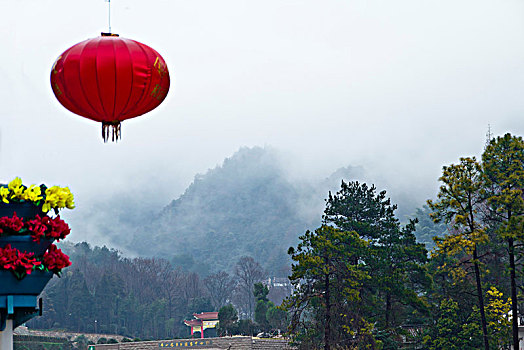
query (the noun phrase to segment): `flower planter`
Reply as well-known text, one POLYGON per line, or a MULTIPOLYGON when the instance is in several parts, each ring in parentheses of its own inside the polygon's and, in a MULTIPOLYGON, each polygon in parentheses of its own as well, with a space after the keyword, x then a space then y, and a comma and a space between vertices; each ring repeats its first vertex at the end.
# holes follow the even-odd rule
POLYGON ((39 295, 52 277, 54 273, 47 271, 37 270, 33 270, 31 274, 25 276, 22 280, 18 280, 10 270, 0 270, 0 295, 39 295))
POLYGON ((41 300, 36 300, 55 273, 59 275, 62 269, 71 265, 68 257, 51 242, 57 239, 64 239, 70 232, 70 228, 58 215, 60 208, 74 209, 74 198, 68 187, 37 185, 24 186, 21 179, 17 177, 6 185, 0 183, 0 333, 6 328, 8 318, 13 321, 11 329, 16 327, 42 312, 41 300), (56 217, 46 215, 49 210, 55 213, 56 217), (32 236, 40 238, 38 243, 34 241, 32 236), (16 276, 13 269, 17 271, 16 276))
POLYGON ((33 252, 36 256, 40 256, 44 254, 44 253, 54 240, 52 239, 41 238, 39 243, 33 241, 32 237, 28 235, 22 235, 20 236, 0 236, 0 248, 4 248, 8 244, 10 244, 12 248, 15 248, 22 252, 33 252))
POLYGON ((36 206, 33 202, 28 202, 14 203, 16 202, 8 203, 0 202, 0 217, 6 217, 4 216, 12 217, 15 212, 18 217, 26 219, 34 218, 37 214, 38 215, 42 216, 47 214, 42 212, 42 206, 36 206))

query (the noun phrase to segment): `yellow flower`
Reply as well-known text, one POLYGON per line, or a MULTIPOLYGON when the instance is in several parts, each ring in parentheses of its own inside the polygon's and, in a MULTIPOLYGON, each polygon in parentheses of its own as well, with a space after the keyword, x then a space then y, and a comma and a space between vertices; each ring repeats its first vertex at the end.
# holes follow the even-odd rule
POLYGON ((9 203, 8 199, 9 193, 9 189, 6 187, 0 187, 0 196, 1 200, 5 203, 9 203))
POLYGON ((74 197, 69 188, 67 187, 62 188, 58 186, 53 186, 45 190, 45 194, 42 191, 40 186, 32 185, 27 187, 22 184, 22 180, 18 177, 17 177, 9 183, 7 187, 0 187, 0 200, 5 203, 9 203, 9 199, 18 199, 30 202, 38 202, 43 199, 45 195, 45 199, 42 208, 43 213, 53 209, 57 210, 63 208, 67 208, 71 209, 75 208, 74 201, 74 197))
POLYGON ((45 202, 42 210, 45 212, 49 211, 51 208, 55 208, 58 207, 59 197, 57 193, 59 189, 59 187, 58 186, 54 186, 49 188, 45 190, 46 197, 45 202))
POLYGON ((16 198, 21 199, 23 199, 24 186, 22 184, 22 180, 18 177, 15 178, 15 179, 11 181, 8 185, 8 189, 10 190, 11 194, 10 198, 12 199, 16 198))
POLYGON ((75 207, 74 201, 74 197, 69 188, 68 187, 64 187, 66 188, 63 188, 65 197, 65 207, 67 207, 69 209, 74 209, 75 207))
POLYGON ((41 193, 41 189, 35 185, 32 185, 24 191, 22 197, 23 200, 35 202, 41 199, 42 199, 41 193))
POLYGON ((22 186, 22 182, 21 178, 17 177, 11 181, 8 185, 9 190, 14 191, 14 189, 22 186))
POLYGON ((42 210, 45 214, 46 213, 51 209, 51 207, 50 203, 46 202, 43 205, 42 210))
POLYGON ((60 188, 62 187, 54 186, 47 189, 45 193, 46 195, 46 199, 43 207, 43 211, 46 212, 53 208, 58 209, 62 208, 66 208, 73 209, 74 207, 74 197, 70 191, 68 187, 60 188))
POLYGON ((16 198, 23 199, 23 194, 24 188, 22 187, 17 187, 12 190, 11 198, 13 199, 16 198))

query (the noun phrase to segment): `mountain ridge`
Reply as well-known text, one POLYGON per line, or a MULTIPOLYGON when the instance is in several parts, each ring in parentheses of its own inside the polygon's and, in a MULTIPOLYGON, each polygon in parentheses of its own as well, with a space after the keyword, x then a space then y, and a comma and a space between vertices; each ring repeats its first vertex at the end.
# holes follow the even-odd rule
POLYGON ((158 255, 183 264, 190 264, 189 268, 204 274, 224 270, 230 271, 241 256, 250 255, 258 261, 270 272, 277 274, 289 265, 287 249, 298 241, 298 236, 314 223, 313 220, 306 220, 298 213, 296 204, 300 199, 300 195, 296 187, 286 179, 275 152, 267 148, 256 147, 241 149, 218 166, 202 175, 197 175, 192 183, 180 197, 170 202, 155 219, 135 231, 131 246, 139 246, 141 255, 158 255))
MULTIPOLYGON (((298 237, 307 230, 313 230, 319 226, 328 192, 338 190, 341 179, 348 181, 356 180, 363 181, 370 175, 360 166, 349 166, 338 169, 321 181, 309 181, 289 177, 287 160, 272 147, 243 147, 215 167, 202 174, 197 174, 192 182, 181 195, 156 211, 140 206, 134 211, 124 214, 109 228, 101 228, 111 232, 110 237, 129 255, 165 258, 184 269, 204 275, 223 270, 231 273, 238 259, 243 256, 251 256, 263 266, 271 276, 287 277, 291 262, 287 254, 288 247, 298 244, 298 237)), ((412 209, 400 206, 405 213, 412 209)), ((132 202, 124 205, 130 207, 132 202)))

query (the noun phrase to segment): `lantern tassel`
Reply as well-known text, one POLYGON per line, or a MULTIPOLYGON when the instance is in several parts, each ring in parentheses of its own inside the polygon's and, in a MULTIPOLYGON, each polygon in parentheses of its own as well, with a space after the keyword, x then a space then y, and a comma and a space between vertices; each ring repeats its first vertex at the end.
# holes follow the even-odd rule
POLYGON ((112 142, 118 142, 118 141, 121 137, 121 124, 118 120, 114 122, 102 122, 102 136, 105 144, 109 139, 109 136, 111 132, 111 138, 112 142))

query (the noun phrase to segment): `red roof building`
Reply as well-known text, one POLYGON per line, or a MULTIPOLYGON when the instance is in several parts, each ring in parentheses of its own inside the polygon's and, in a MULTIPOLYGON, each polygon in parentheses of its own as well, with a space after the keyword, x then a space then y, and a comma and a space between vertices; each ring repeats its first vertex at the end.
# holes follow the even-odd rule
POLYGON ((191 327, 191 336, 193 336, 194 332, 200 332, 202 338, 204 338, 204 330, 209 329, 216 328, 219 322, 218 317, 218 312, 203 312, 199 314, 194 313, 193 315, 196 319, 188 320, 183 321, 187 326, 191 327))

